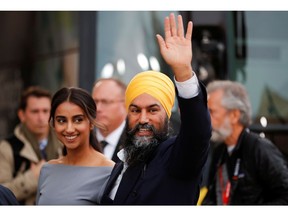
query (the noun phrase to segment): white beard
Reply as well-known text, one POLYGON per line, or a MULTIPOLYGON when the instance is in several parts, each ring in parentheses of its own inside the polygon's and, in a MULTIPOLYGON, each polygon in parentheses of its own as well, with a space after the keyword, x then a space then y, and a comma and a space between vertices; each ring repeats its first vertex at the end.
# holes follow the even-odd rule
POLYGON ((232 128, 228 116, 225 116, 225 118, 223 123, 218 129, 214 129, 214 127, 212 131, 211 141, 216 142, 224 142, 227 138, 228 137, 232 134, 232 128))
POLYGON ((151 142, 151 138, 154 138, 150 136, 135 136, 133 142, 136 147, 144 147, 148 146, 151 142))

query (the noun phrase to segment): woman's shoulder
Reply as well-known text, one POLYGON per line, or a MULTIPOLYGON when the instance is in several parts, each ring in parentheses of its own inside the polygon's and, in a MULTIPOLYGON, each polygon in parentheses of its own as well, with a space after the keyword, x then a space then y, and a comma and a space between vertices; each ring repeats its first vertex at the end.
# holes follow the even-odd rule
POLYGON ((59 158, 50 160, 46 163, 51 164, 63 164, 63 157, 61 157, 59 158))
POLYGON ((109 166, 113 167, 115 164, 115 162, 108 158, 103 154, 99 152, 98 153, 97 158, 98 160, 94 162, 98 165, 96 166, 109 166))
POLYGON ((103 160, 103 166, 111 166, 111 167, 115 165, 115 162, 105 157, 103 160))

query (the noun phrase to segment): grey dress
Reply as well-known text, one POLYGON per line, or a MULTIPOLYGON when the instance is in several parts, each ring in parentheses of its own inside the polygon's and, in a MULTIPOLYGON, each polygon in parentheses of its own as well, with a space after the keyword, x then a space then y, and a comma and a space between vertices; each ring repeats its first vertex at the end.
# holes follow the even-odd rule
POLYGON ((42 168, 40 174, 38 186, 36 204, 39 205, 93 205, 98 204, 105 186, 106 182, 107 182, 113 167, 94 167, 76 166, 72 166, 60 164, 50 164, 46 163, 42 168))

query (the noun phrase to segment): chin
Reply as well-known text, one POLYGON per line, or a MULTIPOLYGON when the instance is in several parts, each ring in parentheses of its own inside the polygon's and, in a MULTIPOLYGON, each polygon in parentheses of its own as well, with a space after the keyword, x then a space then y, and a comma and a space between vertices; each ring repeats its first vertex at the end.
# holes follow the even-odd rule
POLYGON ((153 137, 154 136, 135 136, 134 139, 134 144, 136 147, 140 147, 147 146, 150 144, 153 137))
POLYGON ((220 134, 216 132, 212 132, 211 141, 216 142, 224 142, 225 138, 226 137, 221 136, 220 134))

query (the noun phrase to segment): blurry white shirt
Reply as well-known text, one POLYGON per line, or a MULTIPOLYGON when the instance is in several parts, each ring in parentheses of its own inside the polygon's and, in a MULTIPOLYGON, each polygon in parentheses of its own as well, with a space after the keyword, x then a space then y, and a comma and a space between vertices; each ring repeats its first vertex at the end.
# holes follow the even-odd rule
POLYGON ((125 128, 126 121, 124 120, 118 128, 116 129, 106 137, 104 138, 103 136, 97 128, 96 131, 96 137, 99 142, 103 140, 107 141, 108 143, 104 149, 103 152, 105 156, 111 159, 112 157, 119 140, 122 133, 125 128))

